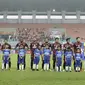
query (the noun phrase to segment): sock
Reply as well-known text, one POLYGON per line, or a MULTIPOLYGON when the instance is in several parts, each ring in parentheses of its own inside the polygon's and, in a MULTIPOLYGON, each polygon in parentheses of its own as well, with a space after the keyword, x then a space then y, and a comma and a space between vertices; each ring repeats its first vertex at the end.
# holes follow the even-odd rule
POLYGON ((58 66, 56 66, 56 70, 58 73, 58 66))
POLYGON ((38 69, 38 65, 36 65, 36 69, 38 69))
POLYGON ((69 71, 71 71, 71 67, 69 67, 69 71))
POLYGON ((80 71, 80 67, 78 67, 78 71, 80 71))
POLYGON ((22 63, 22 70, 24 70, 24 65, 22 63))
POLYGON ((66 71, 68 71, 68 66, 66 66, 66 71))
POLYGON ((46 64, 44 64, 44 70, 46 70, 46 64))
POLYGON ((36 67, 36 64, 33 64, 33 69, 37 68, 36 67))
POLYGON ((62 69, 62 66, 60 66, 60 73, 62 69))
POLYGON ((19 66, 19 70, 23 69, 22 68, 21 63, 19 66))
POLYGON ((2 63, 2 71, 4 68, 4 63, 2 63))
POLYGON ((49 64, 47 64, 47 70, 49 70, 49 64))
POLYGON ((78 67, 76 67, 76 71, 78 71, 78 67))
POLYGON ((6 69, 8 69, 8 66, 10 65, 6 64, 6 69))

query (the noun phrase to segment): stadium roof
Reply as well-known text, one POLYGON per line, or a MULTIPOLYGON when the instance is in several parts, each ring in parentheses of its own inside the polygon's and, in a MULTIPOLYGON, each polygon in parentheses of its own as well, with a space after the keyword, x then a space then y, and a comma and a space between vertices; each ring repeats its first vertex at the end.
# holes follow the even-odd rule
POLYGON ((78 10, 83 11, 85 10, 85 0, 0 0, 0 11, 8 10, 9 11, 15 11, 19 10, 26 11, 33 11, 31 10, 44 11, 56 9, 54 10, 58 11, 62 11, 63 10, 73 12, 78 10))

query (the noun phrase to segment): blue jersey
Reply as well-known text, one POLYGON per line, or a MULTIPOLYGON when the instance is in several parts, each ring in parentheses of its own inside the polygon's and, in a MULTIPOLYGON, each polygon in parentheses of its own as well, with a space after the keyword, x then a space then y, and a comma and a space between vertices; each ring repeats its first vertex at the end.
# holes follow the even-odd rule
POLYGON ((44 49, 43 52, 44 56, 50 56, 51 54, 51 50, 49 49, 44 49))
POLYGON ((76 53, 75 56, 75 60, 81 60, 82 58, 82 54, 80 53, 76 53))
POLYGON ((64 55, 65 55, 65 58, 67 61, 72 59, 73 53, 72 51, 66 51, 64 55))
POLYGON ((62 64, 62 58, 63 52, 61 51, 57 51, 55 52, 56 58, 56 62, 57 60, 56 66, 61 66, 62 64))
POLYGON ((24 49, 19 49, 18 53, 20 57, 21 56, 24 57, 26 53, 26 50, 24 49))
POLYGON ((50 49, 45 49, 43 50, 44 60, 44 65, 45 63, 49 64, 50 59, 51 51, 50 49))
POLYGON ((41 50, 37 49, 35 49, 34 52, 35 57, 40 57, 41 53, 42 54, 41 50))
POLYGON ((4 49, 3 52, 4 57, 5 56, 9 56, 10 54, 10 49, 4 49))
POLYGON ((2 58, 4 63, 8 63, 9 61, 10 49, 4 49, 3 52, 3 56, 4 54, 3 58, 2 58))
POLYGON ((62 58, 63 52, 61 51, 56 51, 55 53, 57 60, 62 60, 62 58))

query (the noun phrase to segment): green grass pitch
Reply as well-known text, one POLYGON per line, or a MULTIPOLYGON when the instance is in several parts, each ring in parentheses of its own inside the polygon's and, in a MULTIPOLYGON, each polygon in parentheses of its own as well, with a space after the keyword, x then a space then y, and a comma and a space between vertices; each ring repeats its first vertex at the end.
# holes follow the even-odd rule
MULTIPOLYGON (((34 72, 30 70, 30 57, 28 54, 26 57, 26 70, 24 71, 17 71, 16 69, 16 65, 17 57, 16 55, 12 55, 11 57, 12 65, 12 69, 10 70, 3 70, 5 71, 0 70, 0 85, 85 85, 85 72, 75 73, 77 72, 67 72, 69 73, 63 72, 54 72, 52 71, 50 72, 51 71, 47 72, 40 71, 38 72, 34 71, 34 72)), ((1 57, 0 55, 0 68, 1 66, 1 61, 2 63, 1 57)), ((42 64, 38 64, 40 65, 42 64)), ((42 66, 38 66, 40 67, 42 66)))

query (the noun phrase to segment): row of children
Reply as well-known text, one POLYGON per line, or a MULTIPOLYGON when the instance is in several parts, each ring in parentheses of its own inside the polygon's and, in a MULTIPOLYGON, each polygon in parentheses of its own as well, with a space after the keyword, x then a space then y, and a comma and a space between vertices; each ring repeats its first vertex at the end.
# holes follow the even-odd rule
MULTIPOLYGON (((81 63, 82 59, 82 52, 84 52, 82 43, 80 41, 80 37, 77 37, 76 39, 77 41, 73 44, 70 43, 70 38, 68 38, 66 39, 66 43, 62 45, 59 41, 59 38, 57 38, 55 39, 55 43, 51 45, 48 41, 47 39, 42 45, 38 45, 40 44, 36 41, 34 41, 30 44, 31 56, 31 69, 33 70, 37 69, 35 70, 38 70, 38 66, 40 59, 41 56, 42 58, 42 66, 43 70, 49 70, 50 66, 50 61, 51 57, 50 59, 51 55, 53 59, 53 69, 57 71, 62 71, 62 66, 63 60, 64 58, 64 62, 65 70, 67 71, 71 71, 72 59, 74 60, 74 65, 75 71, 80 71, 82 66, 81 65, 82 61, 81 63)), ((28 45, 25 42, 21 41, 16 45, 15 50, 17 50, 18 57, 17 62, 17 69, 20 70, 24 70, 26 65, 25 59, 26 55, 26 50, 28 49, 28 45)), ((4 43, 6 44, 3 44, 1 49, 3 53, 2 65, 2 69, 4 69, 6 67, 7 70, 9 66, 10 67, 11 62, 10 59, 10 53, 11 47, 8 43, 4 43)))

